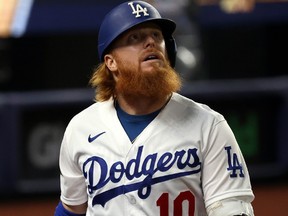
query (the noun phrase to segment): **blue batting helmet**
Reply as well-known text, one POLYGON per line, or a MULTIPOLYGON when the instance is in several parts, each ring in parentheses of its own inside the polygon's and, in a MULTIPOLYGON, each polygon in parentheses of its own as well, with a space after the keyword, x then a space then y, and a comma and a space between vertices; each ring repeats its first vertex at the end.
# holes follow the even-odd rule
POLYGON ((170 63, 173 68, 175 66, 176 58, 177 47, 174 39, 172 35, 176 27, 175 22, 171 20, 162 18, 156 8, 146 2, 140 1, 129 1, 131 2, 126 2, 119 5, 110 11, 105 17, 101 25, 99 30, 98 41, 98 52, 101 63, 102 61, 103 63, 104 57, 113 41, 119 37, 123 33, 135 26, 142 23, 150 21, 156 23, 162 30, 170 63))

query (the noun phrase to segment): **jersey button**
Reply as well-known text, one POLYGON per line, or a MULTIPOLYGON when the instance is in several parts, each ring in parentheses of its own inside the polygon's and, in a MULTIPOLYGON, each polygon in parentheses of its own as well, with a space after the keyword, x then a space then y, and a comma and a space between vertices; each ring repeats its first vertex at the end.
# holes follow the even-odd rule
POLYGON ((136 200, 134 196, 132 196, 129 198, 129 202, 132 204, 136 204, 136 200))

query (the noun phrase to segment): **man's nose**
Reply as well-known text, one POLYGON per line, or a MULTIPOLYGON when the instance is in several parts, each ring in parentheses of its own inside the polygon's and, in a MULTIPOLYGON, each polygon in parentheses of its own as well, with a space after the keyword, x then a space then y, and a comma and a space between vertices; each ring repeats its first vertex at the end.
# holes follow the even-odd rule
POLYGON ((144 46, 145 48, 150 47, 154 47, 156 42, 154 37, 151 35, 147 35, 145 39, 144 46))

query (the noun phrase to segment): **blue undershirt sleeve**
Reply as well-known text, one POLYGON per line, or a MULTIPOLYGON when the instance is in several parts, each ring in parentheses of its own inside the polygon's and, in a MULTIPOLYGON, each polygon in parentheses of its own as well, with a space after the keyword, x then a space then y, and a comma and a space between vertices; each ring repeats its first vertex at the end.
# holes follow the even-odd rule
POLYGON ((64 208, 64 206, 63 206, 61 201, 60 201, 57 206, 55 210, 54 216, 84 216, 87 214, 76 214, 71 212, 64 208))

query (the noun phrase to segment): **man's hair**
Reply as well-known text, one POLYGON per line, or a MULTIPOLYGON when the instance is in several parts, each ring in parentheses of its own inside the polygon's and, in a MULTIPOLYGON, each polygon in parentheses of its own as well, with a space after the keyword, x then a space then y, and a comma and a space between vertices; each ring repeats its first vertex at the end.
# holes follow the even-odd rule
POLYGON ((112 74, 106 66, 105 63, 101 63, 94 71, 89 83, 96 91, 95 98, 96 101, 106 101, 110 99, 112 97, 114 97, 115 85, 116 84, 112 74))

